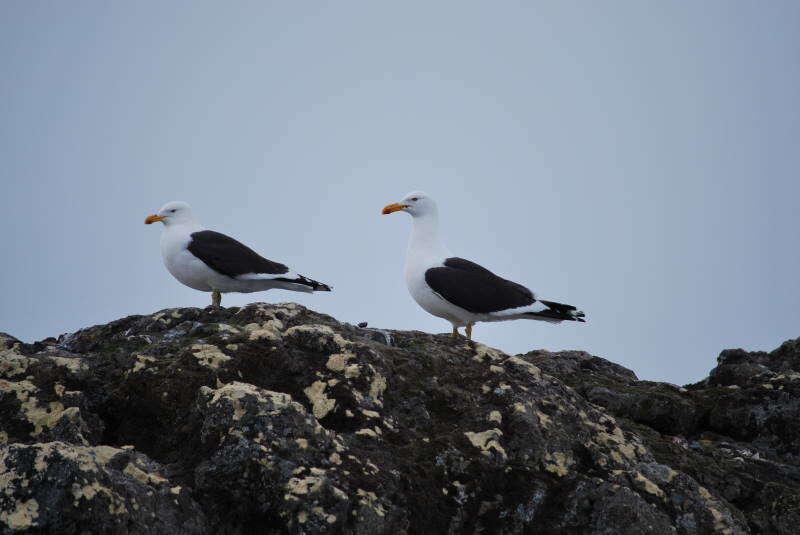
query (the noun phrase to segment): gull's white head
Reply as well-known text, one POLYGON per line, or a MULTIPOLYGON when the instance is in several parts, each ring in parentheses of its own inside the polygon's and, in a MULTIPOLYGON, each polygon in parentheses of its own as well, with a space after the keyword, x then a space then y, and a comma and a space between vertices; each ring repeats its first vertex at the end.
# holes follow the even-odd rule
POLYGON ((171 225, 189 222, 193 222, 194 218, 192 214, 191 208, 186 202, 180 201, 173 201, 166 204, 155 214, 148 216, 145 220, 145 224, 151 224, 159 221, 168 226, 171 225))
POLYGON ((384 215, 399 211, 404 211, 415 217, 433 215, 437 215, 437 206, 435 201, 427 193, 420 191, 414 191, 406 195, 400 202, 388 205, 382 209, 384 215))

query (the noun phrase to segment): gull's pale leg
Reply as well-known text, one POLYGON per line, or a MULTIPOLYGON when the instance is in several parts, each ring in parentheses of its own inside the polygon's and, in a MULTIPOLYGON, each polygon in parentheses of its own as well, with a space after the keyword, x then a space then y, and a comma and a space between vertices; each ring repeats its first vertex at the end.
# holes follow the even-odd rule
POLYGON ((472 330, 473 324, 468 324, 465 328, 465 329, 467 340, 471 340, 472 334, 472 330))
POLYGON ((452 334, 452 338, 458 338, 459 334, 458 329, 456 326, 453 326, 452 334))
POLYGON ((212 292, 212 306, 216 308, 220 308, 221 300, 221 294, 219 291, 215 290, 213 291, 212 292))

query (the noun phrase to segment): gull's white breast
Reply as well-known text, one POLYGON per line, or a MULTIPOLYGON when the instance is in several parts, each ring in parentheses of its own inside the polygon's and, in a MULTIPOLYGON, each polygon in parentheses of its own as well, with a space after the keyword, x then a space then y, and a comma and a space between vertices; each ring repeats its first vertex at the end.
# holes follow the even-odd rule
POLYGON ((168 228, 161 235, 161 245, 162 257, 166 268, 178 281, 191 288, 202 291, 210 291, 214 289, 211 284, 213 276, 218 275, 190 252, 187 248, 191 238, 191 232, 176 228, 172 229, 168 228))
POLYGON ((449 321, 456 325, 463 326, 475 321, 475 315, 445 300, 433 291, 425 280, 425 272, 430 268, 443 266, 444 258, 421 258, 417 255, 409 254, 406 259, 405 268, 405 276, 409 293, 419 306, 431 314, 449 321))

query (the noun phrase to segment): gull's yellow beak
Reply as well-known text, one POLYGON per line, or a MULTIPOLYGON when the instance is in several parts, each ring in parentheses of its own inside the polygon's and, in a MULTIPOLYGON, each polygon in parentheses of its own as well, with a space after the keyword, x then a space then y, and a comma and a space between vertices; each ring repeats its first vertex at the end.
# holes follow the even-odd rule
POLYGON ((160 221, 164 220, 164 216, 153 214, 154 215, 149 215, 145 220, 145 224, 151 224, 160 221))
POLYGON ((393 203, 388 205, 383 208, 382 213, 384 215, 390 214, 394 212, 401 211, 409 207, 409 205, 397 203, 393 203))

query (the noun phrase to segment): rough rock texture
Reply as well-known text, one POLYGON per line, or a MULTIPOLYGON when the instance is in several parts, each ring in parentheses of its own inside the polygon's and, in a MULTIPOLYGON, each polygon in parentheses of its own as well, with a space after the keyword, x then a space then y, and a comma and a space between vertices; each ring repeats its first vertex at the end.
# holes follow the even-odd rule
POLYGON ((100 534, 398 533, 581 533, 592 534, 797 533, 800 517, 800 341, 788 342, 771 354, 726 350, 706 381, 685 387, 642 381, 619 365, 580 352, 534 352, 513 357, 485 346, 441 335, 357 328, 294 304, 254 304, 242 308, 165 310, 149 316, 134 316, 30 345, 0 334, 0 533, 100 534))

